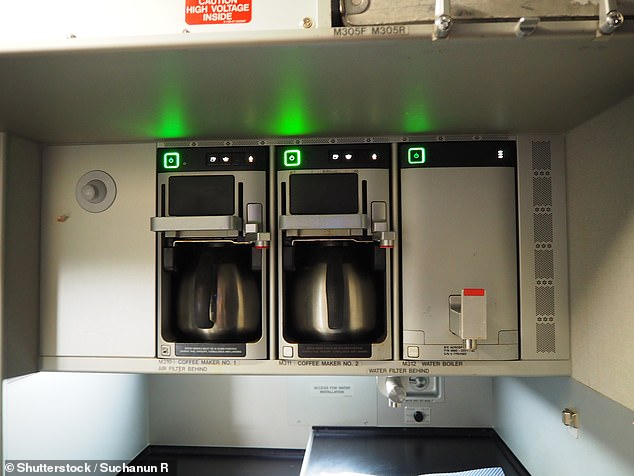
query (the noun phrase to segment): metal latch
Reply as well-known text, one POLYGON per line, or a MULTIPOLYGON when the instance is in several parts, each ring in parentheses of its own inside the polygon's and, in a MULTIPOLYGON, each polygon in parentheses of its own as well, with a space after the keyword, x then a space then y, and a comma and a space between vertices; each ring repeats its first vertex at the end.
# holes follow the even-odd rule
POLYGON ((450 314, 449 323, 450 331, 454 334, 460 337, 463 341, 463 348, 468 351, 473 351, 477 349, 478 340, 487 340, 487 310, 486 293, 485 289, 466 288, 462 290, 460 295, 449 295, 449 302, 450 314))
POLYGON ((370 0, 341 0, 340 7, 341 12, 345 15, 352 15, 364 13, 370 5, 370 0))
POLYGON ((432 36, 432 40, 442 39, 447 37, 453 25, 453 19, 451 15, 451 0, 436 0, 435 7, 435 18, 432 36))
POLYGON ((371 211, 372 235, 374 240, 378 241, 381 248, 393 248, 395 239, 395 233, 389 230, 387 208, 387 203, 383 201, 376 201, 371 203, 371 211))
POLYGON ((599 14, 598 35, 610 35, 623 24, 624 20, 623 14, 617 10, 616 0, 600 0, 599 5, 599 14))
POLYGON ((521 17, 516 25, 514 30, 517 37, 520 38, 524 38, 531 35, 535 32, 540 21, 539 17, 521 17))
POLYGON ((574 428, 579 428, 578 416, 577 412, 566 407, 562 412, 562 423, 566 426, 574 428))

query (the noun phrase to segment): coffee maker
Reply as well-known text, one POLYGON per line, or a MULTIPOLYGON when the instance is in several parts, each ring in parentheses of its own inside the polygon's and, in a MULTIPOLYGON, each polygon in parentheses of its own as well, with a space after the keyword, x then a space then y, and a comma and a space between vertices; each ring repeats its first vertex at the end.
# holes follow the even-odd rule
POLYGON ((276 148, 278 232, 278 270, 279 356, 283 359, 317 359, 321 358, 383 360, 392 358, 392 331, 391 250, 394 240, 390 215, 390 186, 391 149, 389 144, 362 143, 358 144, 331 143, 282 146, 276 148))
POLYGON ((267 359, 267 269, 269 240, 267 213, 267 186, 269 151, 268 147, 234 147, 180 146, 157 148, 157 216, 151 219, 151 229, 157 233, 157 305, 158 357, 267 359))

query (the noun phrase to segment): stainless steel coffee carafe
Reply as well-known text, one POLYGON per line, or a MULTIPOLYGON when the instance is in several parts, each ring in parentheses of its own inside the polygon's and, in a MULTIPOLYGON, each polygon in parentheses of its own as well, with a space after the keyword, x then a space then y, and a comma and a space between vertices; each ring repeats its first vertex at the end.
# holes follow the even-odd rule
POLYGON ((250 270, 239 261, 223 259, 222 249, 209 249, 201 252, 197 260, 182 276, 178 292, 178 301, 177 326, 182 334, 192 339, 205 341, 242 342, 257 339, 261 331, 261 317, 259 286, 250 270))
POLYGON ((306 342, 360 342, 374 338, 384 328, 378 321, 378 308, 382 308, 382 295, 377 296, 377 291, 382 294, 383 290, 377 290, 371 267, 367 265, 368 257, 353 246, 312 246, 306 251, 303 263, 295 272, 293 282, 288 283, 290 294, 290 305, 289 314, 293 319, 293 328, 292 333, 299 340, 306 342))

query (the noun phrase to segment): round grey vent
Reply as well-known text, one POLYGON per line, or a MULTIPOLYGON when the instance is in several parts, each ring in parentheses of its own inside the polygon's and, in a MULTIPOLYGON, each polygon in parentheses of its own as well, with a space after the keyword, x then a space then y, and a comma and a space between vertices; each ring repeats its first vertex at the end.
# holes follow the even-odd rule
POLYGON ((116 185, 112 177, 105 172, 98 170, 93 170, 83 175, 77 183, 75 193, 76 199, 80 206, 87 211, 93 213, 98 213, 107 210, 113 203, 116 197, 116 185))

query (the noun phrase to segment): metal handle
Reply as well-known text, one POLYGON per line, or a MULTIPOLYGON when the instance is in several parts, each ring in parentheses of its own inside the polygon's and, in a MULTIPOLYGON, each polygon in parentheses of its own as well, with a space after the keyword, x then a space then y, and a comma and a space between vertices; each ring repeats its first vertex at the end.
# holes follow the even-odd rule
POLYGON ((343 229, 366 229, 368 226, 368 217, 364 214, 342 214, 340 215, 284 215, 280 216, 279 225, 281 230, 305 230, 310 229, 314 230, 343 229))
POLYGON ((240 217, 234 216, 184 216, 182 217, 152 217, 150 225, 151 231, 158 232, 198 231, 241 231, 242 227, 242 221, 240 217))

